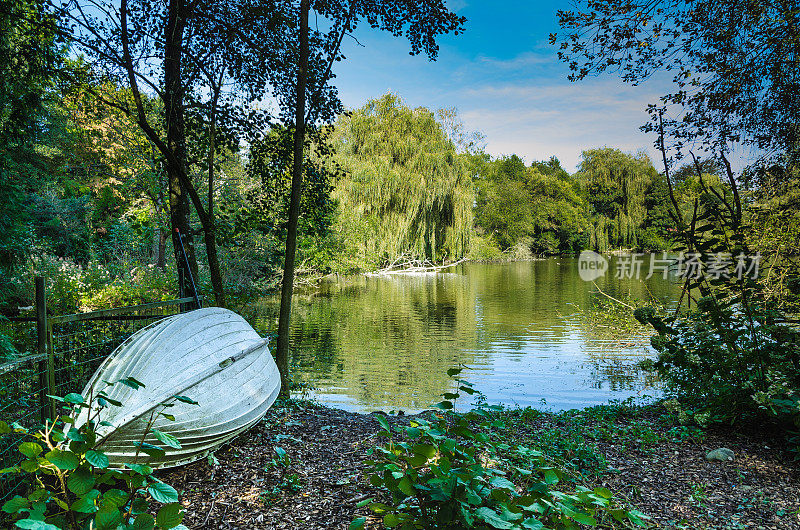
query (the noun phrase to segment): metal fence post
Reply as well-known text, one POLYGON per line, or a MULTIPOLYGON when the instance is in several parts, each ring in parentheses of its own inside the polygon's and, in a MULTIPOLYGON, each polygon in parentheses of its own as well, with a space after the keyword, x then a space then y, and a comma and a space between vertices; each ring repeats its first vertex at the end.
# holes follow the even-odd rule
MULTIPOLYGON (((48 319, 47 326, 47 366, 48 388, 48 393, 51 395, 57 395, 55 373, 55 346, 53 338, 53 322, 48 319)), ((57 404, 55 400, 49 399, 50 408, 49 409, 50 417, 55 419, 57 411, 57 404)))
MULTIPOLYGON (((38 275, 35 279, 36 324, 37 328, 37 353, 41 355, 48 355, 48 329, 44 278, 38 275)), ((37 368, 39 383, 40 420, 44 424, 49 415, 47 394, 49 385, 49 355, 47 360, 42 360, 37 362, 37 368)))

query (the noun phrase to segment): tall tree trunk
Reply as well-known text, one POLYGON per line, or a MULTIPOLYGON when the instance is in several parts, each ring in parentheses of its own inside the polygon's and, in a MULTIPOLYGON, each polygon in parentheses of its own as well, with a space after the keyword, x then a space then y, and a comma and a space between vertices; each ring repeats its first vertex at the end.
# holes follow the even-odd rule
POLYGON ((214 291, 216 306, 225 307, 226 303, 222 276, 217 252, 216 237, 216 225, 214 213, 215 158, 216 152, 216 125, 218 100, 221 89, 222 78, 221 76, 219 82, 214 88, 211 106, 209 130, 208 177, 208 192, 207 207, 204 225, 204 237, 212 285, 214 291))
POLYGON ((190 213, 186 190, 180 178, 181 174, 187 175, 186 166, 186 154, 182 73, 182 54, 183 38, 186 21, 186 9, 185 0, 168 0, 168 16, 164 39, 164 79, 166 96, 164 105, 167 147, 175 157, 167 163, 170 215, 173 245, 178 273, 179 292, 181 297, 194 295, 190 274, 197 278, 197 265, 189 217, 190 213), (183 235, 183 247, 186 253, 184 258, 180 236, 183 235))
POLYGON ((308 70, 309 40, 309 22, 310 0, 301 0, 300 10, 299 63, 297 86, 291 193, 283 275, 278 331, 276 361, 281 377, 281 396, 289 397, 289 365, 288 361, 289 331, 295 264, 297 230, 301 199, 303 168, 303 157, 305 138, 305 121, 306 81, 308 70))
POLYGON ((168 239, 168 233, 163 227, 159 227, 157 236, 158 238, 158 244, 156 258, 155 263, 156 267, 163 271, 166 270, 166 243, 168 239))

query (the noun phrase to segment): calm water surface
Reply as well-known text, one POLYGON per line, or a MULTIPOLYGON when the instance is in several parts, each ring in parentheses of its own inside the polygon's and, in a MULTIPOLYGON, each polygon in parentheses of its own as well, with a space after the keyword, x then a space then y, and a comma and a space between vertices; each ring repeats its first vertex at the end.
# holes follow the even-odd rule
MULTIPOLYGON (((601 317, 596 287, 579 279, 577 258, 553 258, 542 261, 486 264, 468 263, 438 274, 379 277, 353 277, 323 284, 318 290, 295 295, 291 338, 293 378, 314 388, 310 396, 326 404, 353 411, 395 410, 418 411, 440 400, 440 394, 452 387, 445 370, 459 364, 468 366, 465 376, 485 394, 488 402, 561 410, 604 403, 612 399, 658 394, 657 382, 636 368, 636 362, 653 354, 648 344, 646 328, 609 326, 601 317)), ((648 280, 615 279, 615 257, 606 276, 595 282, 600 289, 616 298, 645 300, 652 296, 668 304, 680 293, 674 282, 656 275, 648 280)), ((279 297, 264 297, 245 310, 261 333, 275 330, 278 311, 279 297)))

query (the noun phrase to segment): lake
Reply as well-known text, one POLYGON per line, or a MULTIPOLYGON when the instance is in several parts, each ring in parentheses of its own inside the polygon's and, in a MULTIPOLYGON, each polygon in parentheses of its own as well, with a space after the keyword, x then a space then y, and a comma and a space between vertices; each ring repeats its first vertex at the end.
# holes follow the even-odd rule
MULTIPOLYGON (((506 263, 464 263, 440 273, 376 277, 356 276, 322 283, 317 289, 299 292, 294 296, 291 333, 291 367, 293 379, 309 387, 308 396, 328 405, 352 411, 397 410, 420 411, 441 400, 440 394, 452 388, 446 369, 465 364, 464 377, 485 395, 487 402, 560 410, 596 405, 615 399, 658 395, 658 381, 638 368, 637 362, 654 355, 649 343, 650 328, 639 326, 630 318, 609 318, 608 306, 615 306, 621 316, 624 308, 597 291, 624 301, 655 300, 667 305, 676 301, 680 291, 674 280, 657 273, 647 280, 649 257, 643 260, 642 279, 616 278, 617 257, 611 256, 608 272, 593 283, 579 278, 577 257, 506 263)), ((249 305, 245 313, 261 333, 276 330, 279 296, 267 296, 249 305)))

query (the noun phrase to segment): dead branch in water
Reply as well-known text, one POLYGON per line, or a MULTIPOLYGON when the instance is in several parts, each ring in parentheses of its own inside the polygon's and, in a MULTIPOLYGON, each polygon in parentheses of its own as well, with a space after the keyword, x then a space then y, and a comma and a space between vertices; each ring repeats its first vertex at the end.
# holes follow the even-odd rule
POLYGON ((402 255, 397 258, 388 266, 378 270, 366 273, 365 276, 377 276, 397 274, 422 273, 435 273, 455 266, 467 260, 467 258, 463 258, 454 262, 447 264, 437 265, 427 259, 423 261, 402 255))

